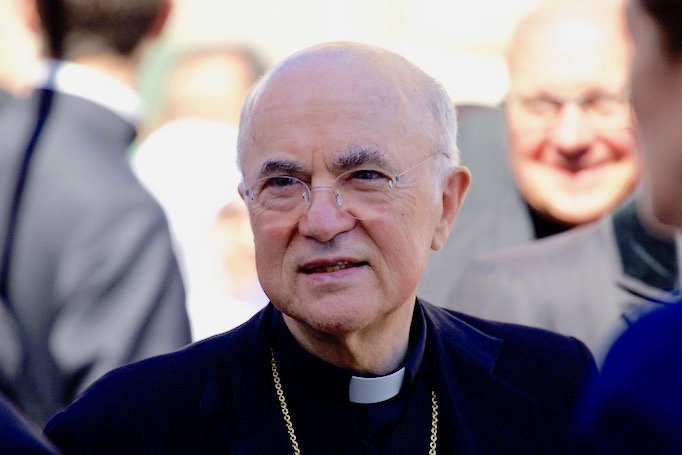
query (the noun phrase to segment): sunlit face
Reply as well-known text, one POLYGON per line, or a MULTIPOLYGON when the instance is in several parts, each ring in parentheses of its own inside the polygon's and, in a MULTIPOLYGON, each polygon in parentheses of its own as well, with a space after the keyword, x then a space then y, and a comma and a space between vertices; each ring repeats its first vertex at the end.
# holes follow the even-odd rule
MULTIPOLYGON (((282 228, 267 222, 258 210, 250 209, 259 278, 266 293, 278 308, 308 330, 335 335, 383 328, 396 318, 411 318, 417 284, 425 267, 430 247, 445 235, 439 223, 442 211, 433 191, 432 179, 433 159, 407 174, 395 190, 389 209, 374 219, 359 221, 336 205, 331 191, 324 189, 314 190, 310 207, 295 225, 282 228)), ((378 165, 396 174, 434 153, 432 141, 420 126, 424 121, 384 79, 376 77, 370 66, 321 58, 278 75, 260 95, 253 110, 243 150, 243 168, 246 185, 265 175, 293 175, 313 187, 332 185, 339 174, 350 169, 378 165), (346 162, 348 156, 355 156, 358 163, 346 162)))
MULTIPOLYGON (((567 225, 577 225, 592 221, 614 208, 635 186, 640 173, 627 102, 610 114, 595 102, 555 104, 555 120, 541 125, 514 100, 593 100, 622 97, 627 91, 627 50, 624 43, 595 28, 577 24, 556 29, 547 38, 526 40, 515 52, 510 74, 512 82, 509 102, 506 106, 511 166, 520 191, 531 207, 549 218, 567 225)), ((537 112, 533 115, 546 116, 550 113, 537 112)))
POLYGON ((639 6, 639 2, 632 0, 628 6, 628 21, 635 46, 635 54, 632 64, 632 102, 639 123, 642 146, 652 192, 654 210, 662 222, 682 226, 682 56, 671 57, 664 53, 657 27, 651 17, 639 6))

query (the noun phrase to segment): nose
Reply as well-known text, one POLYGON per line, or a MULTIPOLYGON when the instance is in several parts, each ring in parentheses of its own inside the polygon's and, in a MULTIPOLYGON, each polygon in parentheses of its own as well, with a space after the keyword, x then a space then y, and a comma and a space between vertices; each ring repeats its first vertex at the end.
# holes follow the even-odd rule
POLYGON ((558 122, 550 132, 550 138, 562 154, 567 155, 573 155, 583 153, 594 139, 595 131, 586 121, 585 114, 577 103, 568 103, 563 106, 558 118, 558 122))
POLYGON ((352 229, 355 225, 357 221, 353 216, 341 208, 335 191, 330 187, 315 187, 311 189, 309 206, 307 212, 299 222, 299 232, 306 237, 311 237, 321 242, 326 242, 332 239, 337 235, 352 229))

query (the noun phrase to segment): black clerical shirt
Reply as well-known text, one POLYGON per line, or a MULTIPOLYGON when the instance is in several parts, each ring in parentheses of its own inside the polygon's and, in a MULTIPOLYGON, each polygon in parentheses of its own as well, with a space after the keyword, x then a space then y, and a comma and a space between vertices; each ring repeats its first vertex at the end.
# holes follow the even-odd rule
POLYGON ((273 329, 275 344, 275 355, 282 379, 282 385, 292 418, 293 425, 303 451, 306 441, 307 425, 314 426, 316 432, 334 431, 345 435, 348 442, 355 441, 367 453, 408 453, 405 448, 413 447, 420 453, 427 453, 431 421, 431 403, 429 382, 423 364, 427 336, 424 316, 420 307, 416 305, 413 317, 406 359, 404 363, 405 371, 402 389, 395 397, 379 403, 367 404, 352 403, 349 399, 349 386, 353 372, 329 364, 305 351, 292 336, 279 313, 273 319, 273 329))
POLYGON ((564 224, 540 214, 527 204, 526 206, 530 215, 535 235, 535 239, 541 239, 565 232, 573 227, 565 224, 564 224))

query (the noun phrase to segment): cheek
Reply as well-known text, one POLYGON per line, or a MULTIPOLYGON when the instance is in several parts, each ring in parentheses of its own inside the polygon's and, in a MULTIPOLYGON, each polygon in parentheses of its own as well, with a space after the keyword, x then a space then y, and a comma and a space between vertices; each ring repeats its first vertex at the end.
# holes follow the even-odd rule
POLYGON ((275 271, 281 267, 286 246, 286 240, 287 236, 282 229, 277 230, 273 229, 259 229, 256 223, 254 230, 254 240, 256 260, 256 265, 260 276, 270 277, 279 276, 275 271))
POLYGON ((379 285, 387 294, 401 296, 398 300, 403 301, 416 287, 428 257, 428 253, 424 254, 428 246, 423 245, 423 235, 415 229, 413 217, 412 225, 408 225, 410 219, 397 217, 392 219, 386 218, 365 224, 365 229, 376 251, 376 255, 372 259, 373 270, 377 277, 379 285))
POLYGON ((542 151, 544 142, 543 135, 531 132, 522 132, 518 131, 510 133, 509 140, 509 163, 516 182, 522 187, 533 184, 538 177, 537 172, 543 168, 538 166, 542 158, 542 151))
POLYGON ((383 251, 390 251, 391 261, 398 262, 408 270, 419 270, 420 263, 426 261, 436 229, 438 212, 434 206, 432 193, 423 193, 419 199, 415 198, 400 204, 401 209, 394 211, 392 216, 378 226, 374 236, 376 242, 383 251))
POLYGON ((545 136, 543 133, 530 131, 512 130, 509 135, 509 141, 510 159, 513 163, 539 159, 541 155, 542 146, 545 141, 545 136))
POLYGON ((608 132, 603 133, 602 139, 614 159, 636 159, 638 156, 633 129, 629 127, 628 129, 615 131, 609 134, 608 132))

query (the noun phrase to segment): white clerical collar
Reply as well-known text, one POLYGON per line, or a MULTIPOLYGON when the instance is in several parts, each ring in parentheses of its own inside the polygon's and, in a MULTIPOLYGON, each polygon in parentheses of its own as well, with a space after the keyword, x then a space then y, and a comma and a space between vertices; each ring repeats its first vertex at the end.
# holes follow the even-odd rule
POLYGON ((354 403, 363 404, 369 404, 382 402, 392 398, 400 392, 405 374, 405 369, 404 367, 399 370, 386 376, 370 378, 352 376, 349 385, 349 400, 354 403))

